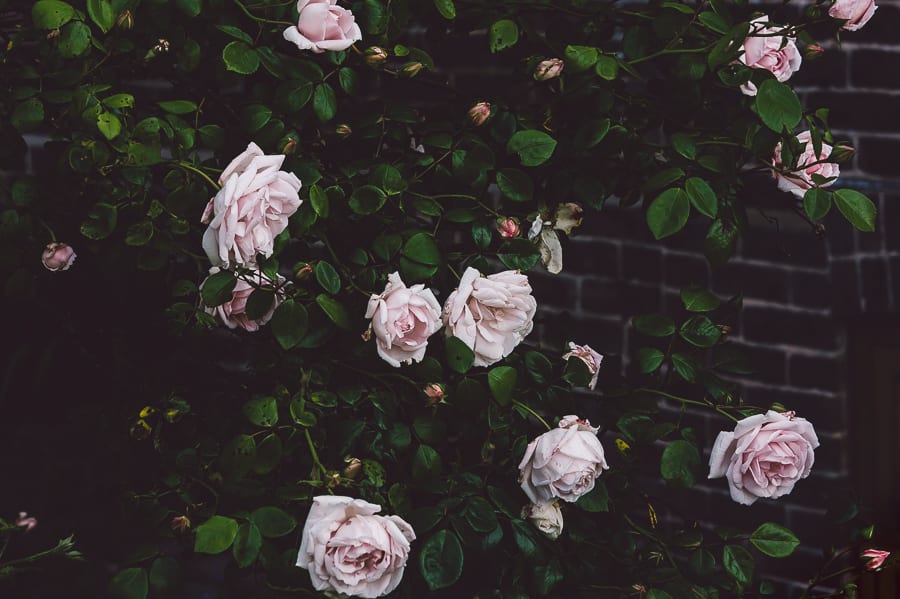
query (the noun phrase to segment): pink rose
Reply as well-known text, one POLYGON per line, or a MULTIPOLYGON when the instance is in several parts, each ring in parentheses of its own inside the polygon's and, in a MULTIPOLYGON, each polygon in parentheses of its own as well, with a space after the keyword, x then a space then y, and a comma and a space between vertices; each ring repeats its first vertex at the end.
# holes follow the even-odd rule
POLYGON ((820 445, 812 425, 807 420, 795 416, 793 412, 780 413, 770 410, 764 415, 750 416, 739 421, 733 432, 720 432, 711 451, 709 478, 727 477, 732 499, 742 505, 750 505, 762 497, 774 499, 790 493, 798 480, 808 477, 814 462, 814 449, 820 445))
MULTIPOLYGON (((782 27, 766 27, 768 20, 768 16, 762 16, 751 21, 751 33, 745 40, 742 47, 743 53, 738 60, 751 68, 767 70, 774 74, 779 83, 787 80, 800 68, 802 60, 801 54, 796 45, 793 37, 777 35, 782 27)), ((744 95, 753 96, 757 95, 757 87, 749 81, 740 87, 744 95)))
POLYGON ((526 518, 545 536, 553 540, 557 539, 561 535, 564 523, 562 513, 557 501, 551 502, 542 502, 535 504, 530 504, 523 507, 521 511, 521 517, 526 518))
POLYGON ((569 351, 562 356, 563 360, 567 360, 573 357, 575 357, 583 361, 587 367, 592 377, 588 385, 591 390, 595 389, 598 380, 599 372, 603 356, 587 345, 577 345, 573 342, 569 342, 569 351))
POLYGON ((315 53, 322 53, 326 51, 339 51, 347 49, 355 42, 362 38, 361 31, 351 11, 336 5, 336 0, 298 0, 297 7, 298 15, 298 24, 284 29, 283 38, 295 44, 300 50, 311 50, 315 53))
POLYGON ((842 29, 850 31, 856 31, 865 25, 872 17, 877 7, 874 0, 835 0, 834 4, 830 7, 828 15, 833 18, 846 21, 842 26, 842 29))
POLYGON ((464 273, 456 290, 448 297, 443 310, 443 319, 449 336, 456 336, 475 352, 474 366, 489 366, 506 356, 531 332, 537 305, 526 276, 517 271, 509 270, 483 277, 477 269, 469 267, 464 273))
POLYGON ((875 549, 869 549, 862 552, 860 557, 866 561, 865 568, 871 571, 875 571, 881 567, 886 559, 890 556, 891 552, 875 549))
POLYGON ((265 155, 257 145, 251 142, 245 151, 233 160, 219 178, 221 189, 205 208, 201 222, 210 224, 203 238, 203 247, 213 265, 227 268, 233 264, 252 266, 256 264, 256 254, 261 253, 266 257, 272 256, 275 237, 284 231, 288 224, 288 218, 295 213, 301 204, 298 192, 301 186, 300 180, 293 174, 279 170, 284 161, 285 155, 265 155))
POLYGON ((558 427, 539 436, 528 445, 519 467, 520 473, 519 480, 521 487, 532 503, 551 502, 556 498, 569 502, 575 502, 581 496, 590 492, 595 487, 595 480, 608 466, 603 448, 597 436, 598 428, 592 427, 589 421, 571 415, 565 417, 559 422, 558 427))
MULTIPOLYGON (((239 276, 232 294, 232 299, 216 307, 205 307, 205 312, 218 317, 229 329, 241 328, 246 331, 251 332, 258 331, 260 326, 265 325, 272 317, 276 309, 283 299, 283 294, 277 290, 274 296, 274 300, 269 310, 257 320, 250 319, 246 313, 248 299, 257 287, 268 289, 279 288, 285 281, 284 277, 278 276, 277 284, 259 271, 253 271, 239 276)), ((209 270, 211 275, 218 273, 220 269, 214 267, 209 270)))
POLYGON ((44 267, 51 271, 66 271, 71 267, 77 257, 75 252, 69 245, 59 242, 52 242, 46 246, 42 254, 42 262, 44 267))
POLYGON ((319 591, 334 591, 355 597, 374 598, 386 595, 395 589, 401 581, 407 561, 411 542, 416 538, 412 527, 399 516, 376 516, 382 507, 357 499, 340 496, 316 496, 303 529, 296 565, 309 571, 313 587, 319 591))
POLYGON ((541 61, 537 66, 533 74, 534 79, 541 81, 546 81, 553 78, 559 77, 563 70, 565 65, 564 61, 558 58, 554 58, 541 61))
POLYGON ((380 295, 371 295, 365 317, 371 320, 371 328, 374 332, 379 356, 394 367, 415 362, 420 362, 424 357, 429 337, 441 328, 441 309, 432 291, 420 283, 408 289, 397 272, 389 274, 387 286, 380 295))
MULTIPOLYGON (((832 153, 833 147, 823 142, 821 148, 821 153, 816 158, 810 132, 805 131, 797 135, 798 142, 805 145, 802 153, 796 161, 797 169, 786 174, 773 171, 773 175, 777 180, 778 188, 792 193, 801 199, 807 190, 814 187, 829 187, 840 174, 839 164, 832 162, 824 162, 832 153), (813 179, 813 174, 826 178, 834 178, 834 180, 821 184, 816 183, 813 179)), ((780 141, 774 151, 772 163, 778 170, 788 167, 782 163, 782 146, 780 141)))
POLYGON ((497 218, 497 230, 502 238, 514 238, 520 236, 520 225, 518 219, 511 217, 505 218, 497 218))

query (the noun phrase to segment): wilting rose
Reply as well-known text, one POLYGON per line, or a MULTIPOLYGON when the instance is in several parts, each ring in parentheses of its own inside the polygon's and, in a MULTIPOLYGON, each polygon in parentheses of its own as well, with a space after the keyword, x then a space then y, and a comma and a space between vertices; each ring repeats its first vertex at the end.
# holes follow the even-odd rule
POLYGON ((557 539, 563 531, 563 517, 558 502, 553 501, 527 505, 522 508, 521 517, 526 518, 544 535, 553 540, 557 539))
POLYGON ((583 361, 587 367, 592 377, 588 385, 589 389, 594 389, 597 383, 601 364, 603 356, 587 345, 578 345, 573 342, 569 342, 569 351, 561 357, 565 360, 575 357, 583 361))
POLYGON ((227 267, 234 264, 249 266, 255 265, 258 252, 269 258, 273 252, 274 239, 288 226, 288 219, 302 205, 298 193, 302 183, 294 174, 279 170, 285 159, 285 155, 265 155, 257 145, 251 142, 245 151, 233 160, 223 172, 218 181, 223 186, 205 208, 201 222, 210 224, 203 238, 203 247, 213 265, 227 267))
MULTIPOLYGON (((241 328, 246 331, 251 332, 258 331, 260 326, 264 325, 270 321, 275 310, 283 299, 283 294, 279 292, 274 293, 271 307, 266 313, 256 320, 250 319, 246 313, 248 299, 257 287, 272 289, 274 287, 280 287, 285 279, 279 275, 277 284, 259 271, 253 271, 252 273, 242 274, 238 278, 230 300, 216 307, 205 307, 205 312, 218 317, 230 329, 241 328)), ((209 270, 211 275, 218 273, 220 269, 214 267, 209 270)), ((201 290, 205 281, 201 285, 201 290)))
POLYGON ((833 18, 847 21, 842 25, 842 29, 850 31, 856 31, 865 25, 872 17, 877 7, 874 0, 835 0, 834 4, 830 7, 828 15, 833 18))
POLYGON ((378 354, 384 360, 394 367, 422 360, 425 354, 428 338, 441 328, 441 309, 432 291, 420 283, 408 289, 397 272, 389 275, 387 285, 381 294, 370 297, 365 317, 371 320, 371 327, 375 335, 378 354))
POLYGON ((539 436, 528 445, 519 467, 520 472, 519 481, 524 492, 533 503, 550 502, 557 498, 571 503, 594 488, 596 479, 608 466, 603 448, 597 436, 598 428, 592 427, 589 421, 571 415, 565 417, 559 422, 558 427, 539 436))
MULTIPOLYGON (((772 175, 776 178, 779 190, 790 192, 797 196, 802 198, 806 191, 813 187, 829 187, 840 174, 839 164, 832 162, 824 162, 832 153, 832 146, 822 142, 820 154, 816 157, 809 130, 796 135, 798 140, 804 147, 803 151, 797 160, 797 169, 789 173, 783 174, 774 170, 772 175), (816 183, 813 179, 814 174, 827 178, 834 178, 834 180, 821 184, 816 183)), ((775 149, 772 161, 773 166, 777 169, 786 168, 790 166, 782 164, 782 146, 780 142, 775 149)))
POLYGON ((868 549, 861 553, 860 557, 866 561, 865 568, 872 571, 879 569, 883 564, 886 559, 890 556, 891 552, 875 549, 868 549))
POLYGON ((401 581, 407 561, 411 542, 416 538, 412 527, 399 516, 377 516, 380 506, 347 496, 316 496, 304 526, 296 565, 309 571, 313 587, 319 591, 334 591, 355 597, 372 598, 384 596, 394 590, 401 581))
MULTIPOLYGON (((800 67, 802 62, 802 57, 793 37, 777 35, 782 27, 767 27, 769 17, 763 16, 751 21, 751 30, 742 47, 743 52, 739 58, 740 62, 752 68, 768 70, 773 73, 779 82, 787 81, 800 67)), ((744 95, 753 96, 757 95, 757 87, 751 82, 747 82, 740 87, 744 95)))
POLYGON ((583 220, 583 209, 579 204, 572 202, 567 202, 558 205, 555 211, 553 228, 560 230, 569 235, 573 229, 580 226, 583 220))
POLYGON ((298 25, 286 28, 283 33, 284 39, 295 44, 301 50, 310 50, 316 53, 345 50, 362 38, 361 31, 351 11, 336 5, 336 0, 298 0, 297 6, 298 16, 298 25))
POLYGON ((487 102, 479 102, 470 108, 467 114, 470 121, 474 126, 479 126, 488 120, 491 114, 491 105, 487 102))
POLYGON ((777 498, 790 493, 798 480, 808 477, 814 462, 814 450, 819 444, 812 424, 790 412, 780 413, 770 410, 764 415, 750 416, 739 421, 733 432, 720 432, 711 451, 709 479, 726 476, 733 500, 744 505, 750 505, 760 498, 777 498))
POLYGON ((563 60, 556 58, 541 61, 536 67, 533 75, 535 80, 544 81, 558 77, 559 77, 564 68, 565 64, 563 60))
POLYGON ((520 225, 518 219, 511 217, 505 218, 497 218, 497 230, 502 238, 514 238, 519 236, 520 232, 520 225))
POLYGON ((51 271, 64 271, 69 269, 72 265, 77 257, 75 251, 67 244, 59 242, 52 242, 46 246, 42 254, 42 262, 44 267, 51 271))
POLYGON ((531 332, 537 305, 526 275, 510 270, 483 277, 477 269, 469 267, 464 273, 456 290, 450 294, 443 308, 443 319, 449 336, 457 337, 474 351, 474 366, 489 366, 506 356, 531 332))
POLYGON ((26 532, 31 530, 36 527, 38 523, 37 519, 33 517, 29 517, 26 512, 19 512, 18 518, 16 519, 15 524, 17 527, 24 528, 26 532))

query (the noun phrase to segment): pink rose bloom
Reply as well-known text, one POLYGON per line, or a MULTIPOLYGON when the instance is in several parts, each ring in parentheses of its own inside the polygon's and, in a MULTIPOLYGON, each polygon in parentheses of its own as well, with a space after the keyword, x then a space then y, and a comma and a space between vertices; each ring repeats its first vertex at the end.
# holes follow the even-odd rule
POLYGON ((525 505, 521 511, 521 518, 527 518, 543 535, 552 540, 556 539, 561 535, 564 524, 562 512, 557 501, 525 505))
POLYGON ((382 507, 346 496, 316 496, 304 526, 296 565, 309 571, 313 587, 319 591, 334 591, 355 597, 372 598, 384 596, 394 590, 401 581, 407 561, 411 542, 416 538, 412 527, 399 516, 377 516, 382 507))
MULTIPOLYGON (((751 34, 746 38, 742 47, 743 53, 738 60, 751 68, 769 70, 780 83, 789 79, 801 66, 802 56, 795 43, 795 39, 791 37, 776 35, 783 28, 779 27, 766 27, 768 16, 762 16, 751 21, 751 34)), ((744 95, 753 96, 757 95, 757 87, 749 81, 740 87, 744 95)))
POLYGON ((595 389, 598 380, 599 372, 603 356, 587 345, 577 345, 573 342, 569 342, 569 351, 562 356, 563 360, 567 360, 573 357, 580 359, 584 362, 592 376, 588 386, 591 390, 595 389))
POLYGON ((77 257, 75 252, 69 245, 59 242, 54 242, 47 245, 42 254, 42 262, 44 267, 53 272, 60 271, 66 271, 71 267, 77 257))
POLYGON ((31 530, 36 527, 38 523, 37 519, 33 517, 29 517, 26 512, 19 512, 18 518, 16 519, 15 524, 18 527, 24 528, 26 532, 31 530))
POLYGON ((441 309, 432 291, 420 283, 408 289, 397 273, 389 274, 387 286, 380 295, 371 295, 365 317, 371 320, 371 328, 374 332, 379 356, 394 367, 421 361, 424 357, 429 337, 441 328, 441 309))
POLYGON ((835 0, 834 4, 830 8, 828 14, 833 18, 847 21, 842 25, 842 29, 850 31, 856 31, 865 25, 872 17, 877 7, 874 0, 835 0))
POLYGON ((326 51, 339 51, 347 49, 355 42, 362 38, 361 31, 351 11, 336 5, 336 0, 298 0, 297 7, 298 15, 298 24, 284 29, 283 38, 295 44, 300 50, 311 50, 315 53, 322 53, 326 51))
POLYGON ((233 264, 255 266, 257 253, 261 253, 266 257, 272 256, 275 237, 286 229, 289 217, 295 213, 302 203, 298 194, 302 182, 293 174, 279 170, 285 159, 285 155, 265 155, 257 145, 251 142, 245 151, 233 160, 219 178, 221 189, 205 208, 201 221, 209 226, 203 237, 203 247, 213 265, 226 268, 233 264))
MULTIPOLYGON (((283 299, 283 294, 279 292, 274 293, 274 300, 270 309, 261 317, 257 320, 250 319, 246 314, 246 308, 249 297, 257 287, 269 288, 281 286, 286 279, 278 275, 277 285, 259 271, 254 271, 239 276, 232 294, 232 299, 216 307, 205 307, 205 312, 218 317, 230 329, 240 328, 249 332, 257 332, 260 326, 264 325, 270 321, 276 309, 283 299), (253 281, 255 286, 247 280, 253 281)), ((220 271, 216 266, 210 269, 210 276, 220 271)))
POLYGON ((546 81, 560 76, 563 70, 565 65, 564 61, 558 58, 554 58, 541 61, 536 67, 532 77, 539 81, 546 81))
MULTIPOLYGON (((813 180, 812 175, 816 174, 826 178, 837 178, 840 173, 839 164, 832 162, 821 162, 830 157, 833 147, 823 142, 821 148, 821 153, 816 157, 809 131, 805 131, 796 136, 798 140, 805 145, 804 150, 797 160, 797 170, 784 174, 773 171, 773 175, 777 180, 778 188, 792 193, 796 196, 802 198, 807 190, 814 187, 827 187, 833 184, 833 180, 820 185, 813 180)), ((773 166, 777 168, 783 168, 781 152, 781 143, 779 142, 775 149, 772 161, 773 166)))
POLYGON ((820 445, 812 425, 807 420, 795 416, 793 412, 780 413, 770 410, 764 415, 750 416, 739 421, 733 432, 720 432, 711 451, 709 478, 727 477, 732 499, 742 505, 751 505, 759 498, 777 498, 790 493, 798 480, 808 477, 814 462, 814 449, 820 445))
POLYGON ((483 277, 477 269, 469 267, 464 273, 456 290, 448 297, 443 310, 443 319, 449 336, 456 336, 475 352, 474 366, 489 366, 506 356, 531 332, 537 305, 526 275, 510 270, 483 277))
POLYGON ((876 549, 867 549, 861 555, 862 559, 866 560, 865 568, 872 571, 879 569, 883 564, 886 559, 890 556, 890 552, 876 549))
POLYGON ((597 436, 598 428, 592 427, 589 422, 571 414, 559 422, 558 427, 539 436, 528 445, 519 467, 520 472, 519 481, 521 487, 532 503, 551 502, 556 498, 569 502, 575 502, 581 496, 590 492, 595 487, 595 480, 608 466, 603 448, 597 436))

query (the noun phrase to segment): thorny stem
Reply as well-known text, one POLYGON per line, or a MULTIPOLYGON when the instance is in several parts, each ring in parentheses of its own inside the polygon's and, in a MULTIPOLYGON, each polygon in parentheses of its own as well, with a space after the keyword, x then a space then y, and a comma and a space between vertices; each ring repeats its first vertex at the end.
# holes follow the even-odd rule
POLYGON ((529 413, 539 421, 546 427, 548 431, 553 429, 539 414, 526 404, 515 399, 512 399, 512 404, 523 409, 529 413))
POLYGON ((220 189, 220 185, 214 181, 205 173, 201 170, 190 163, 182 161, 178 161, 176 164, 199 175, 209 183, 216 190, 220 189))
POLYGON ((243 3, 239 0, 234 0, 235 4, 250 18, 258 22, 272 24, 293 26, 297 24, 290 22, 286 21, 274 20, 267 19, 253 15, 243 3))
POLYGON ((735 422, 740 421, 735 416, 727 412, 727 410, 721 406, 718 406, 709 402, 693 400, 668 393, 663 391, 649 388, 637 388, 635 392, 643 392, 650 393, 673 400, 677 401, 683 404, 695 405, 706 408, 711 408, 735 422))
POLYGON ((311 435, 308 428, 304 428, 304 434, 307 441, 312 458, 315 464, 323 475, 327 474, 327 470, 325 466, 321 462, 314 444, 312 440, 311 435))

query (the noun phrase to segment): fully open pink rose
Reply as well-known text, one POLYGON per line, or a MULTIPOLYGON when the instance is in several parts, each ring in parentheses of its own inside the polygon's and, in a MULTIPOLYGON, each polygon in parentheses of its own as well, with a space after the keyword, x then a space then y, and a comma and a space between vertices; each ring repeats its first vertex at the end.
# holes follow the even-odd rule
POLYGON ((819 443, 812 425, 807 420, 795 416, 793 412, 780 413, 770 410, 764 415, 750 416, 739 421, 733 432, 720 432, 711 451, 709 478, 727 477, 732 499, 742 505, 750 505, 760 498, 777 498, 790 493, 798 480, 808 477, 814 462, 814 450, 819 443))
POLYGON ((487 366, 498 361, 507 355, 531 332, 537 305, 526 276, 517 271, 509 270, 483 277, 477 269, 469 267, 464 273, 456 290, 451 293, 444 306, 443 317, 448 335, 457 337, 475 352, 474 366, 487 366))
POLYGON ((562 512, 557 501, 525 505, 522 509, 521 514, 522 518, 526 518, 545 536, 553 540, 557 539, 561 535, 564 524, 562 512))
POLYGON ((296 565, 309 571, 313 587, 319 591, 335 591, 351 596, 369 598, 381 597, 391 592, 400 584, 407 561, 411 542, 416 538, 412 527, 399 516, 377 516, 382 507, 357 499, 340 496, 316 496, 303 529, 296 565))
POLYGON ((835 0, 834 4, 830 7, 828 15, 833 18, 847 21, 842 25, 842 29, 850 31, 856 31, 865 25, 872 17, 877 7, 874 0, 835 0))
POLYGON ((569 351, 561 357, 565 360, 575 357, 580 359, 584 362, 592 376, 588 386, 591 390, 595 388, 598 380, 600 366, 602 362, 603 356, 587 345, 578 345, 573 342, 569 342, 569 351))
MULTIPOLYGON (((797 160, 797 169, 789 173, 783 174, 773 170, 773 175, 777 180, 778 188, 792 193, 798 197, 803 197, 807 190, 813 187, 829 187, 840 174, 839 164, 832 162, 824 162, 831 154, 833 147, 823 142, 820 154, 816 157, 809 130, 797 135, 798 142, 805 145, 802 153, 797 160), (813 178, 814 174, 833 180, 820 184, 816 183, 813 178)), ((775 149, 772 161, 773 166, 780 170, 786 167, 782 163, 782 146, 780 142, 775 149)))
POLYGON ((274 239, 288 226, 288 218, 295 213, 301 204, 298 192, 301 186, 300 180, 293 174, 279 170, 284 161, 284 155, 265 155, 257 145, 251 142, 245 151, 233 160, 223 172, 218 181, 223 186, 206 207, 201 222, 210 224, 203 238, 203 247, 213 265, 227 267, 234 265, 255 266, 258 252, 268 257, 272 254, 274 239))
POLYGON ((371 319, 371 327, 374 332, 379 356, 394 367, 415 362, 420 362, 424 357, 429 337, 441 328, 441 308, 431 290, 419 283, 408 289, 397 272, 389 275, 387 284, 382 294, 370 296, 365 318, 371 319))
POLYGON ((361 31, 351 11, 336 5, 336 0, 299 0, 297 4, 298 24, 284 29, 283 36, 286 40, 295 44, 301 50, 310 50, 316 53, 345 50, 362 38, 361 31))
POLYGON ((550 502, 557 498, 571 503, 594 488, 596 479, 608 466, 603 448, 597 436, 598 429, 591 426, 589 421, 571 415, 565 417, 559 422, 558 427, 539 436, 528 445, 519 467, 520 472, 519 481, 521 487, 532 503, 550 502))
MULTIPOLYGON (((746 38, 742 47, 743 52, 739 58, 740 62, 752 68, 768 70, 773 73, 779 82, 787 81, 800 67, 802 62, 802 57, 793 37, 777 35, 783 28, 778 26, 768 27, 768 16, 762 16, 751 21, 750 35, 746 38)), ((751 81, 741 85, 742 92, 746 95, 753 96, 757 95, 757 88, 751 81)))
POLYGON ((67 244, 59 242, 52 242, 46 246, 42 254, 42 263, 44 267, 51 271, 66 271, 71 267, 77 257, 75 252, 72 247, 67 244))
MULTIPOLYGON (((277 284, 258 271, 239 276, 232 294, 232 299, 216 307, 206 307, 205 312, 218 317, 230 329, 240 328, 249 332, 259 331, 259 327, 268 323, 283 298, 279 291, 274 294, 271 308, 262 316, 255 320, 250 319, 246 313, 248 299, 257 287, 270 289, 281 286, 285 279, 279 275, 277 284)), ((214 266, 210 271, 210 275, 218 273, 220 269, 214 266)))

